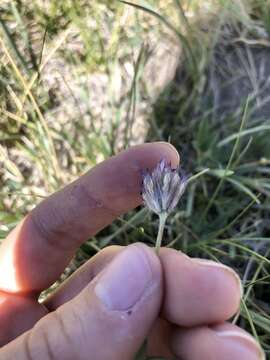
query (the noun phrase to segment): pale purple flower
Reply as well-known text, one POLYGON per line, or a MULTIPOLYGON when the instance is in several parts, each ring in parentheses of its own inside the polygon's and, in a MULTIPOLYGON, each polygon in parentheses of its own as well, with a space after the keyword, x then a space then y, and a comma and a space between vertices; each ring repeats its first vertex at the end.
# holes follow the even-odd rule
POLYGON ((163 214, 167 215, 174 210, 180 199, 186 187, 187 183, 187 178, 183 171, 179 168, 173 169, 165 160, 161 160, 151 173, 148 171, 143 172, 142 193, 142 197, 146 206, 158 215, 163 214))

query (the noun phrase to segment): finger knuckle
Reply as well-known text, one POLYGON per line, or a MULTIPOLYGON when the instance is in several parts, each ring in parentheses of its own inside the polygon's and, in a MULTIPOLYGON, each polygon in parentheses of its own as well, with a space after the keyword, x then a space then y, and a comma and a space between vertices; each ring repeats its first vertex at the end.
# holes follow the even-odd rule
POLYGON ((62 358, 69 359, 75 358, 74 349, 76 349, 72 335, 69 330, 69 327, 62 314, 62 313, 56 310, 56 311, 47 316, 43 321, 38 322, 30 332, 26 334, 24 345, 26 357, 27 360, 32 360, 41 359, 40 354, 42 354, 42 359, 51 360, 58 360, 62 358))

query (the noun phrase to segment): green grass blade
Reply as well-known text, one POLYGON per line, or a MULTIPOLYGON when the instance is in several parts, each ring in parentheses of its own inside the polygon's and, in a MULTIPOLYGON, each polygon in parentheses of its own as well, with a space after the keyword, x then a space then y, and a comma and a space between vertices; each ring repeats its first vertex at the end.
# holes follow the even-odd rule
POLYGON ((160 21, 178 37, 182 43, 187 53, 187 55, 189 55, 193 65, 193 70, 195 71, 195 75, 198 74, 199 70, 198 72, 197 62, 193 53, 193 51, 184 35, 179 32, 166 18, 155 11, 151 9, 138 4, 133 3, 123 0, 118 0, 122 3, 133 7, 146 12, 151 15, 155 17, 160 21))
POLYGON ((227 137, 218 143, 218 147, 220 147, 224 146, 238 138, 241 138, 245 136, 261 132, 270 130, 270 125, 260 125, 258 126, 244 130, 239 131, 241 132, 235 133, 227 137))

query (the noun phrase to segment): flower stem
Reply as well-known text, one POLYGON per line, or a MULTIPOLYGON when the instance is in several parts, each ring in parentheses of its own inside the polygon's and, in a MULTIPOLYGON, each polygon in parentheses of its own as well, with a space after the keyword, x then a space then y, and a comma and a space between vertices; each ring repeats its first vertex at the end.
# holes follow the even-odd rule
POLYGON ((158 233, 155 246, 155 250, 158 256, 161 245, 164 229, 167 217, 167 213, 166 212, 162 212, 164 213, 159 214, 159 226, 158 233))

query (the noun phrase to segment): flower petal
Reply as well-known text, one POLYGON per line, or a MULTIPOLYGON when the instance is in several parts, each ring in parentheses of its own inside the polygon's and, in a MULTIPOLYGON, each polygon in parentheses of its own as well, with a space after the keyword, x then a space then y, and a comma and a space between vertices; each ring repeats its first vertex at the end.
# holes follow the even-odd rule
POLYGON ((178 168, 173 170, 171 167, 165 160, 161 160, 152 172, 151 174, 148 172, 144 173, 143 178, 143 187, 142 196, 145 203, 148 208, 158 214, 165 212, 169 213, 175 208, 183 193, 185 189, 187 183, 187 179, 184 173, 178 168))

